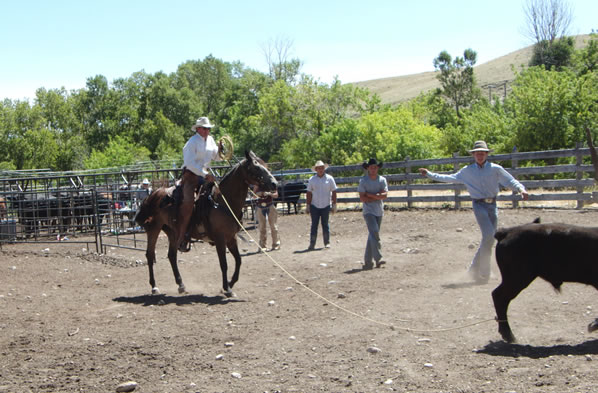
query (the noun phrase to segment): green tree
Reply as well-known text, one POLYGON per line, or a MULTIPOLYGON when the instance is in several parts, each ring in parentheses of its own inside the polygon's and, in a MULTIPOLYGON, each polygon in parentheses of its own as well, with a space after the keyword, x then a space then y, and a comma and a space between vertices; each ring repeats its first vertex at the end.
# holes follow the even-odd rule
POLYGON ((543 41, 535 44, 533 48, 533 53, 528 66, 535 66, 542 65, 548 69, 554 69, 558 71, 570 65, 572 56, 575 50, 574 43, 574 39, 571 37, 564 37, 552 42, 548 41, 543 41))
POLYGON ((148 149, 151 153, 150 157, 153 159, 165 159, 172 158, 173 151, 177 151, 180 157, 185 141, 181 128, 176 125, 160 112, 155 115, 153 120, 149 119, 145 120, 138 134, 139 136, 138 140, 140 145, 148 149))
POLYGON ((371 156, 386 162, 404 160, 408 157, 412 159, 421 159, 438 156, 441 152, 440 146, 441 132, 435 127, 427 125, 415 119, 409 110, 400 107, 394 110, 378 112, 365 115, 359 120, 358 129, 360 133, 355 143, 357 148, 352 157, 353 162, 360 162, 371 156))
POLYGON ((439 91, 431 91, 422 93, 414 99, 402 104, 403 106, 411 111, 415 119, 419 120, 426 124, 432 125, 440 129, 443 129, 450 125, 457 125, 459 120, 454 109, 442 97, 439 91))
POLYGON ((231 136, 234 142, 236 153, 241 156, 245 150, 254 150, 260 157, 264 157, 262 153, 268 148, 259 148, 267 142, 266 136, 262 136, 261 127, 258 122, 256 117, 259 113, 259 101, 263 90, 271 84, 271 80, 266 74, 253 70, 244 68, 240 63, 234 64, 233 74, 236 75, 226 98, 227 102, 225 108, 221 114, 219 128, 222 135, 226 134, 231 136))
MULTIPOLYGON (((220 115, 225 109, 227 95, 232 87, 232 73, 234 66, 230 63, 228 63, 209 55, 202 61, 187 61, 179 66, 175 75, 172 87, 176 90, 189 89, 182 94, 189 99, 190 107, 190 115, 194 116, 193 123, 198 116, 207 116, 218 125, 220 115), (197 99, 197 103, 193 102, 192 98, 193 94, 197 99)), ((192 123, 186 123, 185 127, 190 127, 192 123)))
POLYGON ((82 125, 76 117, 73 108, 73 99, 64 88, 47 90, 43 88, 36 90, 36 95, 34 107, 39 109, 44 120, 44 125, 49 131, 53 133, 57 148, 53 169, 63 171, 77 169, 83 168, 82 158, 86 155, 87 150, 82 135, 82 125))
POLYGON ((514 141, 514 134, 510 126, 509 120, 500 104, 493 106, 489 105, 486 101, 481 101, 473 106, 470 111, 466 112, 459 123, 448 124, 442 131, 442 149, 446 155, 451 155, 455 153, 466 156, 476 140, 484 140, 497 152, 511 152, 515 146, 514 141))
POLYGON ((596 77, 593 72, 580 78, 570 71, 560 72, 545 70, 541 67, 532 67, 518 75, 513 85, 513 90, 505 103, 505 107, 515 134, 515 142, 521 151, 573 148, 578 141, 583 141, 584 129, 587 125, 595 128, 598 97, 597 91, 598 85, 596 77))
POLYGON ((290 85, 292 85, 296 82, 299 75, 302 63, 298 58, 290 58, 290 54, 292 50, 293 43, 290 39, 283 37, 278 37, 275 39, 270 41, 262 48, 268 65, 269 73, 270 78, 275 81, 281 80, 290 85))
POLYGON ((104 76, 98 75, 87 80, 85 89, 82 89, 74 95, 75 105, 75 114, 81 120, 83 129, 83 135, 86 141, 87 146, 97 149, 103 148, 108 145, 109 140, 118 134, 116 126, 120 123, 115 114, 118 109, 118 103, 117 94, 111 89, 107 80, 104 76))
POLYGON ((585 48, 575 51, 572 60, 572 64, 576 72, 580 75, 584 75, 588 73, 595 72, 598 70, 598 34, 592 33, 590 39, 585 48))
POLYGON ((107 147, 103 151, 92 149, 91 155, 85 161, 85 167, 89 169, 108 168, 124 166, 133 164, 137 162, 149 160, 150 152, 145 147, 141 147, 121 136, 117 136, 110 139, 107 147))
POLYGON ((465 49, 463 57, 457 57, 453 60, 450 54, 443 50, 433 62, 435 69, 441 71, 437 77, 443 87, 439 92, 451 105, 455 110, 456 114, 460 119, 462 109, 468 107, 480 97, 480 93, 476 86, 474 72, 473 68, 477 60, 477 53, 471 49, 465 49))

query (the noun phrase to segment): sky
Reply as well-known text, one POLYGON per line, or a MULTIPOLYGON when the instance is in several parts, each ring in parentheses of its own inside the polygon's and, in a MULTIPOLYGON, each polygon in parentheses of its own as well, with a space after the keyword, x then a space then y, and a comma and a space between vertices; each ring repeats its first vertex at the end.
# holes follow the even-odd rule
MULTIPOLYGON (((433 60, 443 49, 453 56, 462 56, 465 49, 470 48, 478 53, 478 65, 533 44, 525 34, 524 0, 450 0, 376 0, 371 2, 348 0, 301 0, 292 2, 276 0, 224 0, 216 1, 194 0, 52 0, 0 0, 0 99, 33 100, 37 88, 70 90, 84 88, 88 78, 103 74, 110 82, 118 78, 127 78, 136 71, 173 73, 181 63, 191 60, 202 60, 211 55, 226 62, 241 61, 245 66, 264 72, 268 71, 265 50, 278 40, 291 44, 289 58, 299 59, 303 64, 301 71, 328 85, 337 77, 343 83, 406 75, 434 70, 433 60)), ((574 13, 570 34, 586 34, 598 29, 598 0, 569 0, 574 13)))

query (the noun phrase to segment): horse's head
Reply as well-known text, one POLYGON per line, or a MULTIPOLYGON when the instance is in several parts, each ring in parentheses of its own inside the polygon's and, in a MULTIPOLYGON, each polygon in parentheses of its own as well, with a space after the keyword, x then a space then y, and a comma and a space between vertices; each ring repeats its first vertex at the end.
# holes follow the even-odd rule
POLYGON ((260 190, 267 191, 277 191, 277 181, 266 167, 263 161, 251 151, 246 151, 245 153, 246 161, 247 183, 258 186, 260 190))

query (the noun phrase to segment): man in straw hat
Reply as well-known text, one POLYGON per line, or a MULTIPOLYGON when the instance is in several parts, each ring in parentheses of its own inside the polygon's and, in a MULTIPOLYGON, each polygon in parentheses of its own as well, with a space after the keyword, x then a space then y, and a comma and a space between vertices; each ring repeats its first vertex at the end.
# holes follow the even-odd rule
POLYGON ((518 181, 501 166, 487 161, 489 151, 486 141, 475 141, 473 148, 468 152, 472 154, 475 162, 463 168, 456 173, 448 175, 444 175, 431 172, 424 168, 419 169, 422 176, 441 182, 455 182, 465 184, 472 200, 473 211, 482 233, 482 239, 479 247, 468 269, 469 276, 478 284, 484 284, 488 282, 490 275, 490 265, 492 249, 494 242, 494 236, 498 223, 497 219, 498 213, 496 199, 500 185, 522 193, 523 200, 527 200, 529 196, 524 186, 518 181))
POLYGON ((182 177, 183 195, 183 199, 179 208, 177 220, 178 225, 177 238, 177 246, 180 251, 184 252, 189 251, 189 239, 187 235, 188 227, 193 210, 196 189, 204 183, 214 181, 213 175, 208 172, 212 160, 216 159, 222 147, 217 145, 210 134, 211 130, 214 126, 207 117, 200 117, 191 128, 195 133, 187 142, 183 149, 183 154, 184 164, 182 177))
POLYGON ((269 192, 260 190, 258 185, 254 185, 253 190, 258 198, 256 202, 257 207, 256 216, 258 222, 259 240, 259 245, 260 251, 266 248, 267 236, 267 224, 269 224, 272 241, 272 246, 270 251, 279 250, 281 244, 279 236, 279 232, 277 222, 278 214, 275 201, 273 200, 279 196, 277 190, 269 192))
POLYGON ((321 220, 324 248, 330 248, 329 212, 336 212, 337 192, 337 187, 333 177, 325 172, 329 165, 319 159, 312 168, 312 171, 317 173, 309 179, 306 194, 306 211, 310 216, 311 220, 310 239, 308 250, 314 250, 317 237, 318 225, 321 220))
POLYGON ((374 158, 370 158, 369 161, 363 163, 362 167, 368 172, 360 178, 358 189, 360 200, 363 204, 363 214, 368 230, 368 237, 364 257, 364 261, 363 270, 372 270, 374 260, 377 268, 381 267, 385 262, 382 258, 380 237, 379 233, 381 228, 382 219, 384 212, 384 200, 388 195, 388 186, 386 178, 378 174, 379 169, 382 167, 383 163, 378 161, 374 158))

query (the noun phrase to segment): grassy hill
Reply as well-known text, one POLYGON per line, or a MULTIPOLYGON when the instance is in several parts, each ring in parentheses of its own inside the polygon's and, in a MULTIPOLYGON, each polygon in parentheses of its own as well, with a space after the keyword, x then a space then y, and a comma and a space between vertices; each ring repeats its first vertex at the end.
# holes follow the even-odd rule
MULTIPOLYGON (((358 82, 352 84, 367 89, 381 97, 383 103, 396 104, 416 97, 421 93, 440 87, 440 84, 436 77, 438 72, 425 72, 423 73, 401 76, 358 82)), ((508 54, 483 64, 475 66, 474 70, 478 85, 485 94, 495 94, 500 96, 504 95, 505 87, 508 95, 510 84, 514 78, 512 66, 519 70, 521 65, 526 67, 532 55, 533 45, 508 54)), ((575 37, 577 48, 585 47, 590 35, 579 35, 575 37)))

